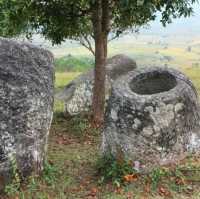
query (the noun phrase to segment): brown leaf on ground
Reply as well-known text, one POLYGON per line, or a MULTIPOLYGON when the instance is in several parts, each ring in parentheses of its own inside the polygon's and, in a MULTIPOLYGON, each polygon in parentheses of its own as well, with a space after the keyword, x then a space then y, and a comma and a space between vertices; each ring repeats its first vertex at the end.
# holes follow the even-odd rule
POLYGON ((159 195, 163 197, 165 197, 172 198, 172 194, 171 193, 167 188, 163 186, 159 186, 158 191, 159 195))
POLYGON ((146 193, 150 193, 151 191, 151 187, 150 183, 147 183, 144 188, 144 192, 146 193))
POLYGON ((116 188, 114 192, 121 195, 124 194, 124 190, 121 188, 117 188, 117 190, 116 188))
POLYGON ((139 199, 149 199, 149 197, 146 193, 142 195, 139 199))
POLYGON ((54 165, 54 162, 52 160, 48 160, 48 162, 50 165, 54 165))
POLYGON ((59 145, 68 145, 73 143, 72 140, 63 136, 59 136, 58 138, 57 136, 56 143, 59 145))
POLYGON ((90 190, 90 191, 88 195, 88 197, 96 197, 96 196, 98 192, 98 188, 94 187, 90 190))
POLYGON ((185 179, 183 178, 178 177, 175 179, 175 183, 178 185, 185 185, 186 183, 185 179))
POLYGON ((92 142, 90 141, 85 141, 84 144, 87 145, 92 145, 92 142))
POLYGON ((89 196, 85 199, 98 199, 98 197, 96 196, 89 196))
POLYGON ((124 181, 129 183, 134 182, 138 180, 138 175, 134 174, 130 174, 132 175, 126 175, 123 177, 124 181))
POLYGON ((133 193, 129 192, 126 194, 126 199, 133 199, 134 198, 133 193))

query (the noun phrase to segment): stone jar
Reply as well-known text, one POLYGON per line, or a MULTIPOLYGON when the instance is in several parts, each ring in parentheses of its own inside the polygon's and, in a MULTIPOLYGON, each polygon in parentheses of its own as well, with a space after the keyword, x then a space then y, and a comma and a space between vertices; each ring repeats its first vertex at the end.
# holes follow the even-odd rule
MULTIPOLYGON (((93 94, 94 78, 94 69, 92 69, 82 74, 73 80, 68 84, 65 87, 62 91, 56 94, 56 99, 63 101, 65 105, 64 112, 66 116, 82 115, 90 115, 91 113, 92 99, 93 94)), ((120 76, 126 74, 131 71, 135 69, 137 66, 135 61, 127 56, 122 54, 119 54, 112 57, 107 60, 105 68, 106 70, 105 93, 106 101, 109 97, 112 83, 120 76)))
POLYGON ((31 174, 33 172, 39 172, 42 170, 46 152, 48 136, 53 114, 54 79, 54 72, 53 57, 51 53, 45 50, 26 43, 19 43, 11 40, 0 38, 0 178, 1 180, 0 189, 11 179, 11 174, 14 168, 19 172, 20 176, 24 177, 31 174))
POLYGON ((200 116, 198 96, 195 88, 190 80, 183 74, 177 70, 166 68, 153 67, 153 68, 140 69, 130 72, 126 75, 118 79, 113 85, 111 97, 109 98, 105 116, 105 127, 103 133, 102 147, 103 153, 110 153, 114 155, 123 154, 125 158, 135 161, 140 165, 140 171, 148 171, 156 166, 176 162, 190 153, 196 153, 200 152, 200 116))

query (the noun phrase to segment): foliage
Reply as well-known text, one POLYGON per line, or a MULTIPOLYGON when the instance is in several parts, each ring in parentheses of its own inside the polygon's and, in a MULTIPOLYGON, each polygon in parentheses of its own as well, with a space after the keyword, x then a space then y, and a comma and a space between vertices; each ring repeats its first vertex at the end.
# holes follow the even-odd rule
POLYGON ((85 57, 79 57, 79 58, 69 55, 64 57, 58 58, 55 61, 56 72, 83 72, 93 67, 94 65, 94 61, 92 59, 85 57))
POLYGON ((16 194, 19 190, 21 185, 21 181, 18 171, 16 157, 13 155, 11 155, 9 159, 10 159, 12 171, 11 176, 12 176, 12 180, 10 184, 6 185, 5 190, 5 191, 7 194, 12 196, 16 194))
POLYGON ((72 118, 69 122, 71 122, 71 124, 73 132, 74 132, 79 135, 84 133, 89 127, 89 123, 87 119, 83 117, 79 116, 76 116, 72 118))
POLYGON ((45 161, 44 168, 42 175, 42 178, 48 186, 51 186, 56 184, 57 177, 58 173, 58 168, 57 168, 52 164, 48 163, 50 162, 45 161))
POLYGON ((26 185, 27 190, 26 190, 29 194, 36 193, 39 188, 39 184, 42 182, 44 182, 46 186, 48 186, 52 187, 56 186, 56 183, 58 175, 58 168, 46 161, 45 160, 44 169, 41 176, 35 175, 29 177, 26 181, 22 183, 22 182, 17 171, 16 161, 12 161, 13 169, 13 174, 14 176, 12 182, 5 187, 5 192, 8 196, 13 197, 17 197, 21 199, 25 199, 26 198, 25 196, 26 192, 23 189, 23 185, 27 184, 26 185))
POLYGON ((151 173, 149 173, 146 177, 146 182, 150 182, 152 190, 152 191, 156 192, 158 190, 162 189, 161 192, 165 190, 162 190, 167 188, 167 189, 178 193, 185 192, 187 193, 190 188, 189 182, 199 182, 200 177, 199 172, 200 166, 198 162, 196 165, 195 160, 194 162, 195 157, 188 157, 186 162, 182 165, 183 164, 177 165, 173 165, 173 167, 162 167, 153 169, 151 173))
MULTIPOLYGON (((67 39, 72 39, 79 40, 86 36, 93 36, 92 18, 95 11, 95 5, 98 0, 66 0, 54 1, 22 0, 18 1, 14 0, 0 0, 0 23, 3 28, 0 34, 4 36, 12 36, 21 33, 25 33, 29 36, 33 33, 40 33, 46 38, 50 39, 53 43, 58 44, 67 39)), ((110 29, 114 38, 122 34, 125 30, 136 29, 141 26, 147 24, 150 20, 155 20, 157 12, 160 12, 162 17, 161 21, 163 25, 172 22, 172 19, 183 16, 186 17, 192 15, 192 4, 196 2, 195 0, 174 0, 176 1, 160 0, 157 1, 153 0, 129 0, 109 1, 102 0, 103 7, 108 2, 110 22, 110 29)))
MULTIPOLYGON (((24 5, 22 1, 10 0, 0 0, 0 27, 1 27, 0 31, 0 35, 3 36, 16 36, 22 34, 26 35, 27 37, 31 37, 30 36, 29 32, 31 32, 31 30, 27 23, 29 22, 19 14, 18 9, 19 9, 24 5), (11 24, 12 19, 15 19, 19 23, 12 27, 11 24), (12 15, 14 16, 11 16, 12 15)), ((25 0, 24 3, 27 3, 25 0)), ((14 23, 12 24, 14 25, 14 23)))
MULTIPOLYGON (((98 128, 93 128, 90 123, 88 117, 87 117, 83 115, 78 115, 76 116, 75 116, 67 118, 67 121, 66 128, 72 132, 74 133, 72 134, 80 139, 80 140, 86 136, 95 135, 99 133, 98 128)), ((63 121, 66 122, 66 119, 63 121)))
POLYGON ((153 169, 153 171, 149 174, 150 180, 151 178, 152 189, 155 191, 157 188, 162 178, 168 175, 170 175, 169 171, 165 168, 155 168, 157 169, 153 169))
POLYGON ((101 176, 100 180, 101 184, 103 182, 107 182, 111 181, 113 184, 119 187, 123 184, 124 184, 124 177, 133 175, 135 172, 135 170, 133 168, 133 164, 129 161, 125 159, 119 161, 111 154, 107 154, 102 157, 101 156, 97 162, 97 166, 98 175, 101 176))

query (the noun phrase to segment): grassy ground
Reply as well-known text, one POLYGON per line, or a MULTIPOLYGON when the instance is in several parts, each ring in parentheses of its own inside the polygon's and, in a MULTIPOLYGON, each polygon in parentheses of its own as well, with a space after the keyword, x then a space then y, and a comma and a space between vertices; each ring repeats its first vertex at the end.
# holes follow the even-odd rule
MULTIPOLYGON (((81 198, 115 199, 123 199, 136 198, 140 199, 151 198, 165 198, 165 193, 161 193, 159 189, 161 187, 167 187, 166 191, 172 192, 168 197, 180 199, 182 198, 187 199, 187 198, 194 199, 200 199, 200 190, 199 186, 200 180, 200 174, 192 176, 191 172, 189 176, 185 175, 186 180, 191 177, 194 182, 181 185, 175 184, 174 180, 166 179, 158 180, 160 184, 157 190, 151 190, 145 183, 144 177, 141 177, 138 181, 127 186, 121 189, 115 187, 110 184, 104 185, 99 185, 98 182, 99 178, 96 174, 95 165, 99 154, 98 154, 101 138, 98 131, 95 131, 89 128, 87 122, 76 118, 76 119, 67 121, 61 117, 54 120, 52 127, 52 134, 50 145, 49 156, 51 160, 55 161, 55 164, 60 165, 61 161, 63 163, 64 173, 63 177, 67 178, 65 187, 67 190, 62 198, 76 199, 81 198), (171 187, 169 188, 169 183, 171 183, 171 187), (56 144, 54 140, 58 140, 56 144), (61 143, 58 147, 57 143, 61 143)), ((200 94, 200 68, 189 68, 183 70, 193 81, 200 94)), ((200 158, 189 158, 180 166, 187 169, 195 167, 200 168, 200 158)), ((69 76, 74 76, 77 74, 69 74, 69 76)))
MULTIPOLYGON (((55 82, 56 88, 55 87, 55 92, 57 92, 64 88, 65 85, 79 75, 81 74, 78 72, 56 72, 55 82)), ((56 114, 58 114, 62 112, 64 108, 64 106, 63 102, 57 101, 55 101, 55 110, 56 114)))
POLYGON ((60 73, 62 72, 58 72, 56 73, 55 82, 56 86, 56 90, 61 89, 69 82, 79 75, 81 73, 77 72, 66 72, 60 73))
MULTIPOLYGON (((100 130, 92 129, 87 120, 82 118, 65 119, 62 114, 62 103, 58 102, 55 102, 55 112, 57 113, 54 118, 50 134, 48 156, 49 163, 46 165, 44 174, 39 177, 31 177, 28 182, 22 185, 19 191, 11 186, 7 191, 10 196, 9 198, 16 199, 162 199, 166 198, 183 199, 200 199, 200 158, 196 157, 191 157, 185 160, 179 165, 163 169, 171 173, 163 176, 161 169, 157 169, 149 176, 139 176, 131 183, 124 187, 119 187, 115 186, 111 183, 105 184, 100 184, 100 177, 97 172, 96 167, 96 163, 99 156, 99 148, 101 141, 100 130)), ((56 73, 56 89, 62 88, 66 83, 78 75, 80 73, 56 73)), ((184 69, 184 70, 193 80, 200 93, 200 69, 194 68, 184 69)))

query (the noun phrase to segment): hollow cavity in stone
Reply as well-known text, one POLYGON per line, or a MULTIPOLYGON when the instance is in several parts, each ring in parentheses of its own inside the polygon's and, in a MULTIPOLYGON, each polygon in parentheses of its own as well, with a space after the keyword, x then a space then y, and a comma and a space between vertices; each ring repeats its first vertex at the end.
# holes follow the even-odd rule
POLYGON ((130 84, 130 87, 132 91, 138 94, 147 95, 149 95, 164 92, 168 91, 174 88, 177 84, 175 77, 168 72, 166 71, 152 71, 154 72, 144 73, 140 74, 133 79, 130 84))

